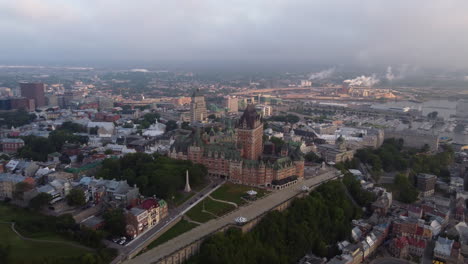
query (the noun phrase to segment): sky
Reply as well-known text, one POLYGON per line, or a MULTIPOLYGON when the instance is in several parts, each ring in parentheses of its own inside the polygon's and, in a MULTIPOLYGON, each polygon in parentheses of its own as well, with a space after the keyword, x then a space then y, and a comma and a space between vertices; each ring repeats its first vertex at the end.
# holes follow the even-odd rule
POLYGON ((462 0, 163 0, 0 0, 0 64, 13 63, 68 62, 123 62, 127 61, 156 62, 205 62, 232 63, 253 62, 262 64, 283 63, 342 65, 415 65, 425 67, 455 68, 468 69, 468 1, 462 0))

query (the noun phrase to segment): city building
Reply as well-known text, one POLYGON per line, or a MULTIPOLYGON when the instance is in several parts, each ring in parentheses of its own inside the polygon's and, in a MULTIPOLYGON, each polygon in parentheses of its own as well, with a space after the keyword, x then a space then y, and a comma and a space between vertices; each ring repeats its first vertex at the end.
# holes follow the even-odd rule
POLYGON ((24 181, 25 177, 15 174, 4 173, 0 174, 0 200, 2 200, 7 199, 5 198, 12 199, 13 198, 13 194, 15 190, 16 184, 24 181))
POLYGON ((256 105, 255 107, 257 111, 259 111, 262 117, 268 117, 272 115, 272 107, 267 105, 256 105))
POLYGON ((238 98, 233 96, 226 96, 225 99, 225 106, 228 112, 231 113, 237 113, 239 111, 238 106, 238 98))
POLYGON ((431 151, 437 151, 439 144, 439 135, 435 134, 425 133, 419 132, 412 130, 401 130, 386 129, 384 132, 385 139, 393 138, 398 139, 403 139, 403 143, 405 147, 414 148, 419 148, 417 149, 423 148, 426 144, 431 151))
POLYGON ((341 139, 337 139, 335 145, 329 144, 321 144, 317 145, 317 151, 326 162, 332 162, 337 163, 342 162, 353 159, 354 155, 354 150, 348 150, 345 146, 344 141, 341 139))
POLYGON ((24 97, 30 99, 34 99, 35 107, 41 107, 46 105, 45 97, 44 92, 44 84, 42 83, 20 83, 21 93, 22 97, 24 97))
POLYGON ((197 89, 193 94, 192 96, 190 108, 190 122, 192 123, 199 122, 203 122, 206 118, 207 120, 207 110, 205 100, 203 95, 201 94, 199 89, 197 89))
POLYGON ((300 150, 300 145, 289 144, 285 144, 279 153, 264 153, 263 146, 263 125, 261 116, 258 114, 253 105, 249 105, 245 110, 238 122, 235 130, 229 128, 223 133, 216 133, 213 131, 209 133, 201 134, 199 129, 187 135, 179 135, 172 146, 169 155, 172 158, 188 160, 205 165, 208 169, 209 175, 225 178, 237 183, 258 186, 277 188, 283 188, 295 183, 303 178, 304 172, 304 161, 302 152, 300 150))
POLYGON ((18 150, 19 149, 24 146, 24 142, 22 139, 16 138, 4 138, 0 139, 0 150, 1 152, 10 153, 16 153, 18 150))
POLYGON ((134 238, 144 232, 148 227, 148 211, 144 209, 136 207, 135 207, 127 211, 125 215, 127 225, 126 226, 126 231, 127 235, 133 238, 134 238))
POLYGON ((417 175, 417 187, 421 193, 421 196, 426 197, 426 196, 430 196, 434 194, 435 185, 438 178, 434 175, 422 173, 421 173, 417 175))
POLYGON ((446 261, 450 260, 452 251, 453 243, 454 245, 454 240, 453 240, 439 236, 437 240, 436 241, 434 251, 434 258, 438 259, 439 260, 446 261))
POLYGON ((109 110, 113 108, 114 106, 114 102, 112 98, 103 96, 98 96, 97 99, 98 106, 101 111, 105 110, 109 110))
POLYGON ((460 118, 468 118, 468 100, 460 100, 457 102, 456 109, 456 116, 460 118))
POLYGON ((409 253, 409 245, 408 241, 406 237, 397 237, 393 239, 392 239, 390 243, 388 248, 390 252, 394 257, 401 258, 407 258, 409 253))

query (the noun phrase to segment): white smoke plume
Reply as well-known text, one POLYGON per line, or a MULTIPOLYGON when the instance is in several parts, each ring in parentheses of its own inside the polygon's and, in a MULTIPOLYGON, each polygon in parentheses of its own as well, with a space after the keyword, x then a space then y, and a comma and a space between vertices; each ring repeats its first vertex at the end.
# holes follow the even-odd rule
POLYGON ((335 71, 335 67, 324 70, 320 71, 321 72, 311 73, 309 76, 309 80, 322 80, 330 77, 335 71))
POLYGON ((353 79, 350 79, 343 81, 351 86, 365 86, 370 87, 376 84, 380 81, 375 75, 370 76, 366 76, 362 75, 353 79))
POLYGON ((393 74, 392 67, 390 66, 387 67, 386 77, 388 81, 391 81, 395 79, 395 75, 393 74))

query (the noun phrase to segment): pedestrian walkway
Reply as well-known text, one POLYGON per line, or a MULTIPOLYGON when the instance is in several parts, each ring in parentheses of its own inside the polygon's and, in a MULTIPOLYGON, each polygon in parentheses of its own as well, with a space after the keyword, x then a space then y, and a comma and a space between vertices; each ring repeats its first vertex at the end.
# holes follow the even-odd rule
POLYGON ((214 198, 210 195, 208 197, 213 200, 219 202, 229 204, 235 206, 237 209, 238 205, 236 203, 228 201, 216 199, 214 198))

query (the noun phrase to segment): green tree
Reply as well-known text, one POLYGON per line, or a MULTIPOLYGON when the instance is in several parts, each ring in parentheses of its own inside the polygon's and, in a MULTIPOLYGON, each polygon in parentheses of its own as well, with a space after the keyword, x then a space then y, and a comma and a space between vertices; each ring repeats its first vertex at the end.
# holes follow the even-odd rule
POLYGON ((434 112, 428 113, 427 117, 430 119, 436 119, 438 115, 438 112, 436 111, 432 111, 434 112))
POLYGON ((83 153, 79 153, 77 156, 77 161, 78 163, 82 163, 84 159, 84 157, 83 153))
POLYGON ((126 223, 124 213, 122 209, 110 209, 104 213, 103 217, 105 221, 105 229, 111 234, 115 236, 120 236, 125 235, 125 231, 126 223))
POLYGON ((70 190, 69 194, 66 197, 68 205, 73 206, 82 206, 86 204, 86 200, 84 191, 83 190, 78 188, 73 188, 75 189, 70 190))
POLYGON ((23 200, 23 197, 24 193, 33 189, 33 186, 30 184, 26 182, 20 182, 15 185, 14 193, 13 194, 13 198, 19 200, 23 200))
POLYGON ((52 196, 50 194, 46 193, 40 193, 37 195, 29 201, 29 207, 35 210, 39 210, 43 208, 45 206, 52 200, 52 196))
POLYGON ((113 153, 112 149, 106 149, 104 152, 104 154, 109 155, 113 154, 113 153))
POLYGON ((166 124, 166 132, 168 132, 174 130, 178 128, 177 122, 173 120, 169 120, 166 124))
POLYGON ((0 245, 0 263, 10 263, 11 247, 10 245, 0 245))
POLYGON ((191 129, 190 124, 189 122, 184 122, 181 124, 181 128, 186 130, 190 130, 191 129))
POLYGON ((323 159, 317 155, 317 154, 313 152, 308 152, 310 153, 307 153, 304 157, 307 162, 312 162, 319 163, 323 162, 323 159))

